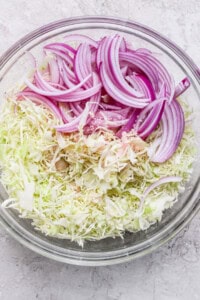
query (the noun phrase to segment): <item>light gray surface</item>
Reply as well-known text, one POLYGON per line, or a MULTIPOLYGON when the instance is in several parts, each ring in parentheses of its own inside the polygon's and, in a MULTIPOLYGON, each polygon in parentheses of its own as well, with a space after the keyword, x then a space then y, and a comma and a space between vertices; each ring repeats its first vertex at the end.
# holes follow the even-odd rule
MULTIPOLYGON (((34 299, 49 300, 133 300, 177 300, 200 299, 200 214, 198 214, 191 224, 175 238, 170 242, 152 254, 141 259, 120 265, 96 268, 77 267, 54 262, 42 257, 24 248, 0 229, 0 300, 30 300, 34 299)), ((0 0, 0 54, 26 33, 44 24, 61 18, 82 15, 110 15, 128 18, 141 22, 159 31, 174 41, 185 50, 200 67, 200 1, 196 0, 170 0, 166 1, 154 0, 122 0, 118 1, 102 0, 60 0, 56 1, 44 0, 23 1, 13 0, 0 0)))

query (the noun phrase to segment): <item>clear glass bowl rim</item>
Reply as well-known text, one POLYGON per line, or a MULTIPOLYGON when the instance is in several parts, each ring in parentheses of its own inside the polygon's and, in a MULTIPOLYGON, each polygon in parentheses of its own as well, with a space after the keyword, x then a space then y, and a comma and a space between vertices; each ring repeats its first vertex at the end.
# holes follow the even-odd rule
MULTIPOLYGON (((80 251, 68 250, 64 253, 59 253, 59 247, 54 246, 47 243, 34 236, 22 228, 10 218, 8 213, 1 209, 0 214, 0 224, 16 239, 22 244, 35 252, 55 260, 70 264, 90 266, 106 265, 120 263, 135 258, 140 257, 151 252, 158 247, 165 243, 177 234, 181 230, 185 227, 200 209, 200 201, 196 201, 192 208, 187 212, 187 216, 183 218, 184 214, 180 214, 178 219, 174 220, 170 225, 171 231, 168 227, 160 232, 158 236, 154 237, 151 241, 148 240, 141 244, 139 249, 134 249, 134 246, 115 251, 103 252, 103 254, 90 252, 84 253, 80 251)), ((178 46, 176 44, 152 29, 139 23, 120 18, 95 16, 80 17, 68 18, 59 20, 48 24, 37 29, 26 35, 9 48, 0 58, 0 70, 4 67, 9 60, 23 47, 36 38, 54 30, 73 25, 90 23, 92 24, 97 23, 118 25, 130 28, 144 33, 160 42, 170 49, 175 54, 186 64, 197 81, 199 88, 200 84, 200 70, 189 56, 178 46)))

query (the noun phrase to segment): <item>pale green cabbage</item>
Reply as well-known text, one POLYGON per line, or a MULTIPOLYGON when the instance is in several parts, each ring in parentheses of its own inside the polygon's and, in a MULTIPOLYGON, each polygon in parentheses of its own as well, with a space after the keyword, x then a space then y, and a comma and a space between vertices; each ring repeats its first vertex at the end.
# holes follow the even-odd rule
POLYGON ((64 134, 57 133, 54 127, 58 122, 53 116, 49 110, 42 106, 37 105, 27 100, 18 102, 13 99, 8 99, 2 109, 0 116, 0 165, 2 169, 1 181, 6 188, 10 198, 4 201, 3 206, 17 209, 21 217, 31 219, 34 227, 49 236, 74 240, 81 244, 86 239, 95 240, 107 237, 122 236, 125 231, 137 231, 146 229, 152 224, 160 220, 165 209, 170 208, 177 199, 178 193, 184 190, 184 185, 190 176, 195 155, 195 147, 191 147, 194 140, 194 134, 191 126, 187 124, 182 141, 173 157, 165 163, 157 164, 150 162, 148 156, 148 148, 156 133, 151 136, 147 144, 133 134, 127 134, 120 140, 110 131, 95 133, 87 137, 80 133, 64 134), (169 183, 156 188, 147 196, 141 210, 140 200, 145 189, 151 184, 164 176, 179 176, 183 178, 182 183, 169 183))

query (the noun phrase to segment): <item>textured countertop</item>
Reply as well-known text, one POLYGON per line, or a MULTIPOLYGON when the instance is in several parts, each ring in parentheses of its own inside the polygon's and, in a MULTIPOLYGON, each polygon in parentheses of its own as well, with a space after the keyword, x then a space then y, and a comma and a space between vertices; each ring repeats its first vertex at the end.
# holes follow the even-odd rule
MULTIPOLYGON (((78 267, 55 262, 40 256, 23 247, 10 237, 4 230, 0 228, 0 300, 30 300, 34 299, 49 300, 167 300, 189 300, 200 299, 200 214, 198 214, 189 226, 171 241, 152 254, 131 262, 119 265, 106 267, 78 267)), ((31 1, 13 0, 0 0, 0 54, 25 34, 40 26, 55 20, 67 17, 82 15, 102 15, 119 16, 143 23, 157 30, 180 45, 200 66, 200 0, 167 0, 128 0, 124 1, 114 0, 35 0, 31 1)))

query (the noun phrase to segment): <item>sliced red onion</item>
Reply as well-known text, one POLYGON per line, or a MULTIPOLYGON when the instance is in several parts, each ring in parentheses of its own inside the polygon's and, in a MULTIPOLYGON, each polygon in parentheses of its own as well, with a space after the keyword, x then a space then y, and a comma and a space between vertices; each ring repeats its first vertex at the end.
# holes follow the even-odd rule
POLYGON ((56 43, 51 43, 47 45, 44 46, 45 51, 46 50, 49 50, 53 52, 55 51, 57 51, 55 52, 60 51, 64 53, 68 53, 69 52, 73 54, 73 56, 76 52, 76 50, 74 48, 67 44, 63 43, 58 43, 58 42, 56 43))
POLYGON ((92 46, 92 47, 96 48, 98 47, 98 43, 91 38, 85 35, 77 34, 70 34, 72 35, 68 35, 64 37, 64 41, 67 42, 79 42, 86 43, 92 46))
POLYGON ((130 111, 130 108, 123 108, 125 109, 111 111, 99 110, 98 113, 99 115, 103 116, 103 118, 114 121, 121 120, 127 118, 128 115, 130 111))
POLYGON ((64 52, 57 50, 51 51, 54 52, 52 53, 56 55, 58 63, 59 68, 63 65, 59 62, 61 61, 60 59, 62 59, 63 64, 64 62, 65 64, 65 70, 67 74, 67 75, 71 81, 76 83, 77 81, 76 77, 72 69, 73 65, 73 58, 67 53, 62 53, 64 52))
POLYGON ((118 86, 114 85, 114 84, 110 79, 103 64, 101 64, 100 67, 100 74, 103 85, 107 92, 112 98, 121 103, 128 106, 136 108, 142 108, 146 106, 149 102, 150 101, 148 98, 144 99, 140 99, 132 97, 123 92, 118 86))
POLYGON ((115 100, 109 95, 108 95, 104 89, 103 87, 102 90, 102 95, 101 100, 102 98, 102 104, 105 104, 103 103, 107 104, 112 105, 119 108, 125 108, 126 106, 115 100))
POLYGON ((58 106, 60 110, 60 112, 62 116, 63 122, 65 123, 69 122, 73 119, 72 112, 69 107, 68 103, 63 103, 59 102, 58 105, 58 106))
POLYGON ((129 66, 132 67, 135 72, 138 73, 142 71, 145 74, 152 84, 154 90, 158 89, 158 83, 157 85, 158 80, 158 76, 156 71, 152 66, 148 66, 143 58, 133 52, 128 51, 126 52, 120 52, 119 54, 119 58, 121 62, 122 63, 120 64, 125 63, 129 66))
POLYGON ((127 74, 128 66, 122 66, 124 67, 120 67, 122 68, 120 69, 123 76, 124 78, 127 74))
POLYGON ((163 114, 165 105, 166 99, 160 99, 152 102, 147 106, 143 110, 139 115, 137 121, 135 125, 135 129, 140 137, 144 139, 145 139, 155 130, 159 123, 163 114))
POLYGON ((161 96, 166 96, 168 97, 168 101, 170 102, 172 101, 174 96, 175 88, 174 80, 167 70, 163 64, 152 55, 145 55, 145 59, 147 60, 148 65, 152 65, 156 70, 158 74, 159 78, 158 84, 159 82, 159 88, 162 84, 164 82, 166 86, 166 94, 165 94, 161 96))
POLYGON ((128 132, 133 128, 136 121, 140 112, 140 109, 134 109, 131 115, 130 117, 129 115, 129 119, 128 122, 121 127, 121 128, 116 134, 120 139, 123 133, 124 132, 128 132))
POLYGON ((188 78, 186 77, 176 86, 175 93, 175 97, 178 97, 187 90, 190 86, 190 82, 188 78))
POLYGON ((106 46, 109 47, 109 43, 111 43, 111 39, 110 41, 107 37, 105 37, 101 39, 99 43, 96 55, 96 62, 98 70, 100 66, 100 65, 105 59, 105 50, 106 46))
POLYGON ((67 88, 71 88, 78 84, 78 82, 76 78, 75 79, 75 75, 71 76, 71 72, 69 72, 69 68, 66 63, 67 62, 63 61, 59 56, 57 59, 60 75, 60 76, 62 79, 64 84, 67 88))
POLYGON ((154 183, 149 186, 144 192, 141 198, 141 202, 143 202, 149 193, 157 187, 163 184, 170 183, 177 183, 182 181, 182 178, 178 176, 167 176, 169 177, 164 177, 158 180, 154 183))
POLYGON ((54 82, 49 81, 50 86, 51 86, 56 89, 59 90, 65 90, 66 89, 64 85, 62 84, 56 83, 52 83, 54 82))
MULTIPOLYGON (((45 90, 46 90, 46 88, 42 81, 40 81, 40 79, 38 75, 38 70, 36 70, 34 76, 32 84, 33 82, 35 86, 40 89, 45 90)), ((29 88, 28 86, 28 90, 33 91, 29 88)), ((45 81, 46 83, 46 80, 45 81)))
MULTIPOLYGON (((161 126, 162 130, 162 134, 159 146, 155 149, 155 151, 150 158, 152 162, 162 163, 169 159, 174 153, 176 150, 182 138, 184 131, 184 114, 182 109, 181 106, 178 101, 174 99, 171 103, 170 105, 166 103, 164 112, 162 118, 161 126)), ((151 147, 154 147, 154 143, 156 143, 155 139, 151 147)))
POLYGON ((27 98, 32 101, 38 104, 41 104, 45 106, 53 112, 55 116, 59 119, 62 119, 62 116, 60 111, 56 105, 51 101, 47 98, 37 94, 33 92, 25 91, 21 91, 23 92, 18 93, 18 99, 22 98, 26 99, 27 98))
POLYGON ((152 109, 153 108, 162 103, 166 100, 166 98, 163 98, 153 101, 146 106, 141 112, 138 118, 136 128, 138 131, 138 127, 139 128, 141 124, 144 120, 146 116, 152 109))
POLYGON ((68 123, 64 125, 58 126, 55 127, 57 131, 62 132, 68 133, 70 132, 74 132, 78 130, 80 125, 81 120, 84 116, 84 119, 90 117, 88 116, 92 113, 95 114, 97 108, 94 105, 94 103, 98 103, 100 100, 100 93, 99 93, 91 97, 91 101, 87 102, 85 108, 81 114, 80 114, 74 119, 68 123))
POLYGON ((81 115, 79 114, 83 112, 83 108, 81 107, 79 103, 75 102, 71 103, 69 103, 70 108, 73 112, 75 116, 81 115))
MULTIPOLYGON (((74 68, 76 76, 79 81, 81 81, 90 74, 92 74, 92 55, 91 50, 88 44, 81 44, 78 48, 75 56, 74 63, 74 68)), ((86 88, 88 88, 92 87, 92 78, 86 82, 83 86, 86 88)))
POLYGON ((121 107, 119 106, 114 105, 105 103, 101 103, 101 107, 105 110, 109 110, 107 111, 111 110, 113 111, 117 110, 121 110, 121 107))
POLYGON ((151 100, 155 100, 155 94, 151 83, 148 78, 141 74, 137 74, 133 73, 132 75, 126 76, 126 79, 132 86, 134 88, 138 91, 142 92, 146 98, 150 98, 151 100))
POLYGON ((146 139, 157 127, 161 119, 164 109, 165 105, 165 101, 163 101, 163 103, 157 105, 157 107, 154 107, 151 112, 150 112, 148 116, 140 127, 139 126, 138 132, 139 136, 143 139, 146 139))
MULTIPOLYGON (((126 43, 125 38, 122 38, 120 44, 119 50, 122 51, 127 51, 127 47, 126 43)), ((120 37, 119 35, 118 37, 120 37)), ((115 37, 116 37, 116 36, 115 35, 115 37)))
POLYGON ((146 76, 141 74, 137 74, 136 77, 136 79, 139 85, 139 81, 141 86, 143 85, 144 93, 144 95, 147 95, 151 100, 155 100, 156 98, 155 91, 154 93, 153 87, 150 81, 146 76))
POLYGON ((135 97, 140 98, 144 98, 144 95, 140 92, 138 92, 129 85, 128 84, 124 78, 121 72, 119 60, 119 52, 120 46, 122 42, 122 37, 121 37, 117 35, 113 38, 111 38, 112 40, 109 48, 107 53, 104 55, 108 55, 108 60, 109 66, 111 70, 113 76, 118 86, 119 87, 126 93, 131 96, 135 98, 135 97))
POLYGON ((32 90, 37 93, 42 95, 47 96, 53 97, 60 96, 64 97, 70 94, 71 94, 77 90, 86 82, 91 78, 92 74, 88 75, 83 81, 69 89, 62 91, 52 87, 50 84, 43 79, 39 72, 37 72, 38 78, 43 85, 44 87, 45 85, 46 90, 41 90, 43 89, 39 88, 30 82, 29 80, 25 79, 25 84, 32 90))
POLYGON ((62 51, 56 50, 52 50, 51 52, 57 56, 61 57, 68 65, 72 67, 73 65, 73 58, 67 53, 63 53, 62 51))
MULTIPOLYGON (((121 70, 119 65, 119 49, 118 48, 116 53, 115 52, 116 60, 115 62, 113 56, 114 55, 110 51, 112 44, 112 37, 107 37, 103 39, 102 39, 99 45, 97 53, 97 65, 99 69, 101 64, 104 66, 106 74, 112 86, 114 86, 118 88, 118 93, 122 92, 122 94, 127 95, 130 99, 130 95, 134 98, 141 98, 142 94, 139 92, 130 87, 124 79, 122 75, 121 70), (117 60, 118 62, 118 68, 115 73, 112 68, 116 69, 115 64, 116 66, 116 62, 117 60), (122 86, 121 85, 121 79, 123 79, 122 86)), ((120 46, 121 40, 120 42, 119 40, 118 47, 119 48, 120 46)), ((110 97, 111 95, 114 99, 113 94, 113 93, 111 92, 110 97)), ((106 89, 106 87, 104 84, 104 88, 106 89)), ((108 95, 109 93, 107 89, 108 95)), ((102 77, 101 80, 103 81, 102 77)), ((101 71, 100 74, 101 76, 101 71)))
POLYGON ((37 63, 36 59, 32 53, 28 51, 25 52, 26 55, 29 59, 31 63, 33 69, 36 69, 37 65, 37 63))
POLYGON ((134 51, 134 52, 146 55, 152 55, 152 53, 149 49, 143 48, 139 48, 134 51))
POLYGON ((60 80, 60 74, 58 64, 56 60, 55 59, 51 59, 49 62, 49 71, 52 84, 53 83, 59 84, 60 80))
MULTIPOLYGON (((80 125, 83 128, 91 119, 91 117, 95 116, 96 113, 100 102, 101 97, 101 93, 99 92, 95 94, 94 94, 86 104, 84 110, 76 117, 73 120, 66 124, 60 126, 56 126, 57 131, 62 132, 68 133, 70 132, 74 132, 80 129, 80 125)), ((97 77, 94 72, 93 77, 93 82, 94 86, 97 86, 99 81, 98 75, 97 77)))
POLYGON ((46 81, 45 78, 45 74, 41 75, 39 71, 37 69, 35 72, 34 79, 34 83, 36 87, 45 91, 51 91, 49 92, 53 91, 52 92, 56 90, 65 90, 65 88, 64 86, 57 83, 52 82, 50 81, 46 81))
POLYGON ((98 43, 85 35, 73 34, 66 37, 65 41, 73 44, 61 43, 52 43, 44 46, 44 54, 50 52, 54 55, 42 75, 35 69, 33 82, 25 81, 27 87, 23 92, 38 98, 37 103, 44 103, 61 119, 67 124, 56 127, 59 132, 73 132, 87 127, 88 132, 102 128, 111 128, 119 138, 123 132, 127 132, 133 129, 141 138, 146 139, 156 128, 161 121, 161 133, 154 141, 149 150, 151 160, 155 162, 163 162, 170 158, 180 143, 184 130, 184 116, 180 104, 174 99, 180 95, 190 86, 189 78, 184 78, 175 89, 173 80, 163 64, 147 49, 141 48, 134 51, 128 44, 126 40, 118 35, 104 37, 98 43))
POLYGON ((81 118, 82 115, 80 113, 80 115, 69 122, 63 125, 57 126, 54 128, 59 132, 68 133, 78 131, 79 125, 81 118))
POLYGON ((50 98, 60 102, 72 102, 81 101, 90 98, 92 96, 93 96, 99 92, 100 92, 102 86, 101 83, 98 83, 97 85, 90 88, 86 90, 74 91, 73 93, 57 96, 50 96, 50 98))
POLYGON ((155 91, 155 93, 159 93, 160 88, 161 86, 164 81, 167 87, 167 91, 166 95, 162 95, 168 97, 168 101, 170 102, 173 98, 175 89, 173 80, 166 69, 156 58, 151 55, 137 53, 132 51, 128 51, 130 52, 120 52, 120 60, 125 61, 127 61, 135 66, 144 72, 148 78, 150 80, 155 91))

